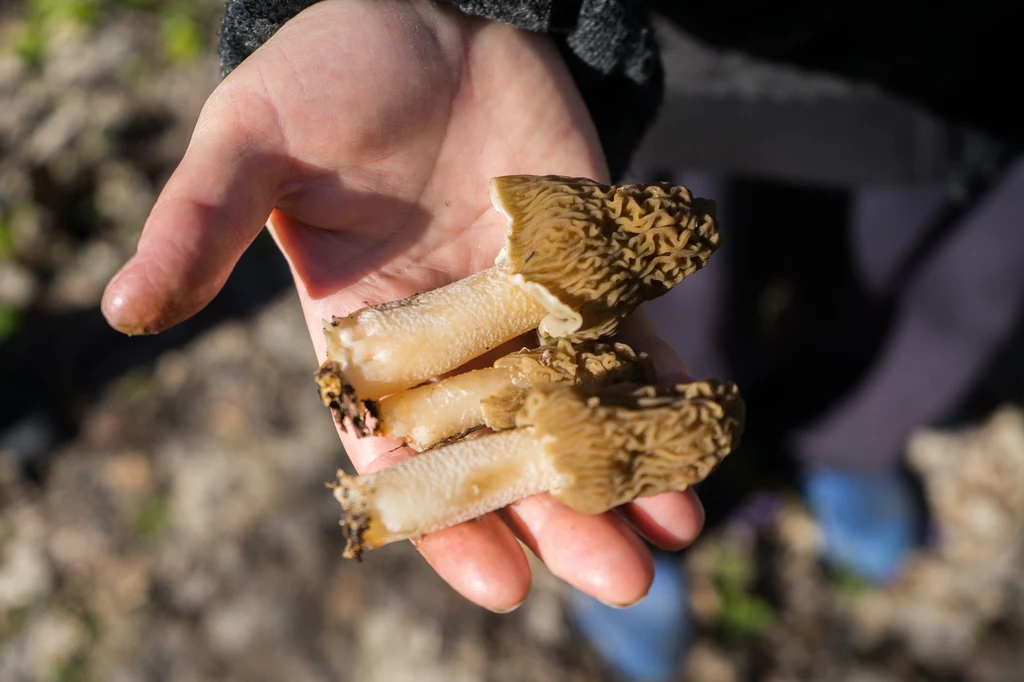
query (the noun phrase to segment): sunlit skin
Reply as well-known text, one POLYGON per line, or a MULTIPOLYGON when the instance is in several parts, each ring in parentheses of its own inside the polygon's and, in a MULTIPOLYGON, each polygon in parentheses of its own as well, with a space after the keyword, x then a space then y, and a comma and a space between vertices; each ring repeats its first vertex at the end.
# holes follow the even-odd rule
MULTIPOLYGON (((326 0, 304 11, 222 82, 206 103, 185 156, 165 187, 146 222, 137 253, 108 285, 102 310, 113 327, 130 334, 156 333, 197 313, 218 293, 240 255, 267 223, 290 264, 315 351, 310 374, 325 354, 320 320, 443 285, 490 266, 502 244, 505 222, 490 206, 487 181, 493 176, 523 172, 587 176, 606 183, 608 174, 590 118, 554 46, 544 37, 461 15, 440 3, 376 0, 326 0)), ((530 588, 530 568, 518 537, 561 579, 608 604, 628 605, 645 596, 653 578, 652 560, 641 536, 666 549, 682 549, 699 534, 704 516, 697 498, 689 492, 664 494, 597 517, 572 512, 547 495, 532 497, 481 519, 423 536, 414 543, 427 562, 460 594, 489 610, 506 611, 523 602, 530 588)), ((682 364, 640 315, 621 336, 624 341, 651 354, 667 383, 686 378, 682 364)), ((357 439, 339 434, 357 471, 372 472, 413 454, 384 439, 357 439)))

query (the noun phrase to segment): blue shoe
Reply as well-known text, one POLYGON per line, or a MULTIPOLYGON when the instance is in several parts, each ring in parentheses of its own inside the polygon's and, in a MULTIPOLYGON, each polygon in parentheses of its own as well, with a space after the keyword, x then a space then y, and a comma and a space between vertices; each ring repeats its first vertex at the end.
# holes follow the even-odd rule
POLYGON ((636 605, 623 609, 608 606, 576 590, 571 591, 568 606, 570 619, 575 627, 622 679, 631 682, 663 682, 674 678, 682 655, 688 647, 692 634, 686 585, 677 555, 655 552, 655 577, 647 597, 636 605))
POLYGON ((827 562, 850 571, 873 584, 884 584, 898 576, 904 566, 909 554, 918 543, 921 511, 909 482, 896 470, 878 473, 857 473, 815 466, 806 470, 803 487, 807 501, 822 530, 824 538, 824 558, 827 562))

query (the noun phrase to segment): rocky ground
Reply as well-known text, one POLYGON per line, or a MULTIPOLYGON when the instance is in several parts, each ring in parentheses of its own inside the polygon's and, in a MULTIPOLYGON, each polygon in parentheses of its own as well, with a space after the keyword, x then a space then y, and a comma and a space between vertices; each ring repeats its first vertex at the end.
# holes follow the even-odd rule
MULTIPOLYGON (((0 9, 0 308, 0 679, 11 682, 309 680, 611 680, 593 652, 571 632, 565 617, 563 587, 538 565, 534 591, 523 607, 505 617, 480 611, 452 593, 405 543, 372 552, 360 565, 341 559, 336 506, 322 485, 344 461, 333 427, 312 386, 315 361, 283 263, 267 240, 259 240, 212 309, 162 338, 125 340, 107 329, 95 309, 104 283, 130 252, 149 207, 188 139, 192 120, 219 75, 210 48, 219 3, 103 2, 22 2, 0 9)), ((920 433, 909 445, 911 466, 921 477, 936 531, 936 545, 917 554, 905 579, 881 591, 820 565, 817 528, 797 498, 784 489, 762 493, 713 528, 683 557, 700 634, 679 678, 697 680, 1011 680, 1024 662, 1024 554, 1024 413, 1010 404, 973 426, 920 433)))

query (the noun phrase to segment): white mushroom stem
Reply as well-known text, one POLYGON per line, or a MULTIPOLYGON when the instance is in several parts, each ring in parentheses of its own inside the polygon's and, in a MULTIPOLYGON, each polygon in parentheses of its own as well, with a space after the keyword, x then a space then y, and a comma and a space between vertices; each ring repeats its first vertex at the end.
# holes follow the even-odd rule
POLYGON ((513 372, 510 368, 491 367, 468 372, 397 393, 374 405, 379 425, 379 435, 390 438, 404 437, 412 448, 421 451, 453 436, 468 432, 485 422, 481 399, 514 387, 513 372))
POLYGON ((414 386, 453 369, 515 337, 536 328, 548 311, 535 298, 516 285, 502 267, 495 266, 473 276, 394 304, 365 308, 349 316, 325 323, 328 362, 335 364, 360 400, 375 399, 414 386))
POLYGON ((572 479, 555 470, 533 428, 523 428, 454 443, 425 453, 370 475, 354 477, 339 471, 333 494, 344 510, 342 525, 347 541, 344 557, 357 559, 363 551, 420 535, 478 517, 521 499, 567 484, 572 479))

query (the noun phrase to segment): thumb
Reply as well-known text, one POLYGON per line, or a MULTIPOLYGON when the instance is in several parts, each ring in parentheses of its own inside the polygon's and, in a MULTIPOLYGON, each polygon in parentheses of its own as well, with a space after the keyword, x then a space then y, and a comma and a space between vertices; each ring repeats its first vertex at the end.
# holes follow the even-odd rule
POLYGON ((247 107, 244 118, 233 113, 243 110, 236 105, 231 107, 216 106, 217 113, 204 112, 183 158, 162 191, 144 227, 136 253, 108 283, 100 308, 111 327, 127 334, 151 334, 165 330, 197 313, 219 293, 238 259, 263 228, 276 201, 275 168, 282 158, 271 153, 277 125, 268 105, 247 107))

